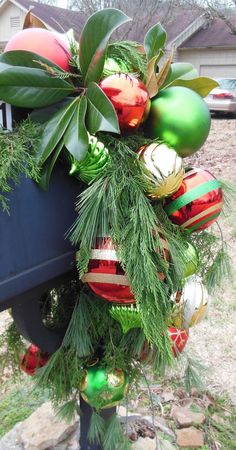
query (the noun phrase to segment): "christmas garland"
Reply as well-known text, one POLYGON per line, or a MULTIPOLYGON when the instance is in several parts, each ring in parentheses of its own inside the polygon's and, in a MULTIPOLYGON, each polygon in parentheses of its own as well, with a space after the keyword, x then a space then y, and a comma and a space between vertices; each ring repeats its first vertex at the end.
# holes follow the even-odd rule
POLYGON ((17 126, 12 133, 1 132, 0 181, 2 207, 8 208, 6 194, 11 188, 10 180, 17 181, 20 173, 24 172, 46 190, 55 164, 63 164, 68 173, 84 183, 76 205, 78 218, 67 233, 76 249, 77 266, 80 280, 73 280, 67 288, 42 299, 42 307, 45 324, 49 327, 68 326, 61 347, 52 356, 32 345, 23 357, 21 366, 28 374, 35 375, 38 383, 49 391, 56 406, 62 404, 61 415, 69 417, 77 410, 79 393, 94 409, 89 436, 91 441, 102 442, 104 450, 128 447, 115 418, 106 426, 98 414, 100 410, 117 404, 126 394, 130 383, 142 374, 142 363, 151 365, 155 373, 159 373, 181 353, 187 342, 190 328, 204 318, 208 305, 208 289, 212 290, 229 271, 229 262, 221 232, 212 233, 209 228, 218 218, 223 206, 223 183, 216 179, 209 171, 184 164, 184 159, 200 149, 207 137, 210 129, 210 114, 203 98, 218 84, 213 80, 198 75, 190 63, 172 63, 172 52, 159 70, 159 62, 164 54, 166 32, 159 23, 146 33, 143 45, 129 41, 109 43, 112 32, 130 19, 119 10, 106 8, 87 19, 78 44, 72 36, 63 36, 44 29, 30 28, 17 33, 8 43, 4 53, 0 57, 0 98, 17 107, 32 110, 27 119, 17 126))

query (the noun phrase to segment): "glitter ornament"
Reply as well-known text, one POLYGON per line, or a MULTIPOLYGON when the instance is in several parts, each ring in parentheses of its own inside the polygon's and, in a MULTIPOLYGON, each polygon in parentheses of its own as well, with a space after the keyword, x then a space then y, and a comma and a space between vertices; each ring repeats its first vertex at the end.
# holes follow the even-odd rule
POLYGON ((99 367, 99 365, 95 365, 95 366, 87 368, 85 377, 79 387, 82 398, 92 407, 98 410, 112 407, 117 405, 124 397, 128 390, 128 384, 126 375, 122 369, 110 369, 102 367, 99 367))
POLYGON ((204 101, 197 93, 190 89, 183 87, 176 86, 161 90, 153 100, 149 116, 145 126, 146 135, 152 139, 159 139, 166 143, 170 147, 175 149, 179 156, 184 157, 191 155, 199 149, 204 143, 210 131, 211 118, 208 107, 204 101))
POLYGON ((170 338, 172 341, 173 342, 172 347, 172 352, 175 358, 176 357, 177 357, 179 353, 181 353, 184 349, 188 340, 189 336, 189 331, 184 329, 180 329, 172 327, 168 327, 168 331, 170 338))
POLYGON ((139 159, 142 163, 145 169, 146 180, 147 180, 149 187, 146 195, 153 200, 161 199, 169 196, 178 190, 183 180, 184 173, 183 162, 182 158, 178 156, 175 150, 169 148, 164 144, 159 144, 153 143, 139 149, 139 159))
POLYGON ((208 309, 209 303, 209 297, 208 292, 206 288, 203 284, 201 278, 197 276, 192 276, 187 279, 182 290, 178 292, 171 297, 173 304, 173 309, 170 320, 171 324, 178 328, 183 328, 187 329, 195 325, 204 319, 206 315, 208 309))
POLYGON ((176 224, 191 232, 203 230, 211 225, 218 218, 223 206, 223 195, 220 182, 207 170, 194 168, 186 171, 183 181, 177 192, 173 194, 171 198, 166 201, 165 210, 171 221, 176 224))
POLYGON ((101 174, 102 174, 109 160, 109 154, 107 149, 102 142, 99 142, 97 138, 93 136, 89 136, 89 146, 85 157, 80 161, 76 160, 71 154, 72 162, 71 167, 69 174, 74 176, 80 179, 86 183, 93 181, 101 174))
POLYGON ((100 87, 112 103, 117 113, 121 133, 131 132, 135 132, 141 124, 144 115, 148 100, 148 93, 144 84, 140 80, 129 74, 115 74, 105 78, 105 79, 100 82, 100 87))
POLYGON ((29 375, 34 375, 38 369, 46 365, 50 357, 49 353, 41 351, 38 347, 32 344, 29 347, 25 353, 22 359, 20 366, 21 369, 29 375))
MULTIPOLYGON (((107 236, 102 238, 97 238, 95 246, 92 250, 87 273, 82 277, 82 281, 87 283, 91 290, 98 296, 108 301, 124 304, 130 304, 135 303, 135 299, 130 287, 130 283, 127 276, 121 266, 113 243, 111 237, 107 236)), ((163 258, 168 259, 169 251, 165 240, 160 236, 161 243, 163 247, 163 258)), ((165 276, 163 273, 158 273, 159 278, 163 280, 165 276)))
POLYGON ((8 42, 5 48, 4 52, 12 51, 17 50, 27 51, 35 53, 47 59, 53 63, 57 65, 66 71, 70 71, 69 61, 71 56, 69 49, 69 41, 66 45, 64 38, 60 37, 59 33, 55 33, 45 29, 41 28, 29 28, 20 31, 12 36, 8 42))

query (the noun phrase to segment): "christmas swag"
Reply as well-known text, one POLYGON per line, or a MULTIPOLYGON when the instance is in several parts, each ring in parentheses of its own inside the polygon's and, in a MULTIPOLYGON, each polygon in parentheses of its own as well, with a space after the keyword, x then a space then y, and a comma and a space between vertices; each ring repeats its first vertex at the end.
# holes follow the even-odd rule
POLYGON ((36 378, 40 384, 48 389, 56 405, 64 403, 60 413, 70 416, 76 408, 79 393, 94 409, 89 436, 92 441, 101 441, 105 450, 128 447, 121 433, 113 433, 115 417, 107 426, 98 414, 100 410, 117 404, 127 393, 130 384, 143 374, 143 364, 149 364, 157 374, 183 351, 189 336, 189 329, 204 318, 209 304, 208 294, 229 271, 228 257, 217 220, 223 208, 223 184, 207 170, 190 165, 184 160, 202 147, 210 130, 210 114, 203 98, 218 84, 213 80, 199 76, 190 63, 173 63, 173 51, 161 65, 167 35, 160 23, 152 27, 145 36, 143 45, 129 41, 110 42, 110 37, 118 27, 130 20, 123 12, 115 9, 105 9, 94 14, 87 20, 78 43, 71 32, 62 36, 42 28, 24 29, 11 38, 0 58, 0 99, 17 107, 28 109, 28 118, 16 126, 13 132, 1 132, 0 181, 2 207, 8 209, 6 194, 11 188, 9 182, 23 172, 34 179, 46 191, 55 164, 63 164, 69 176, 77 177, 81 192, 76 207, 79 216, 68 232, 68 236, 75 247, 79 279, 73 281, 59 293, 53 293, 54 302, 49 314, 45 305, 45 322, 52 327, 60 326, 64 320, 68 325, 61 347, 52 355, 31 345, 22 359, 21 368, 31 375, 37 374, 36 378))

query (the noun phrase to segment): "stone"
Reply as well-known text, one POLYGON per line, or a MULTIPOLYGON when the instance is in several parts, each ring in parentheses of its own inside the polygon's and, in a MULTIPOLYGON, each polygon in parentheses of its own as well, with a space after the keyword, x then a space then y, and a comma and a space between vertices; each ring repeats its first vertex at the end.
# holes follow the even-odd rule
POLYGON ((23 444, 24 450, 44 450, 55 446, 63 441, 75 431, 78 425, 78 418, 73 421, 74 422, 69 423, 57 417, 52 407, 51 402, 46 402, 32 414, 29 418, 22 422, 21 426, 20 441, 23 444))
POLYGON ((23 446, 19 441, 19 436, 21 428, 21 422, 19 422, 7 433, 0 439, 0 450, 23 450, 23 446))
POLYGON ((202 425, 205 421, 205 415, 201 412, 195 412, 190 409, 191 405, 183 406, 178 406, 174 405, 171 412, 171 416, 174 420, 179 428, 190 427, 188 426, 195 425, 202 425))
POLYGON ((156 450, 156 441, 155 439, 145 438, 140 437, 137 442, 135 442, 132 446, 132 450, 156 450))
POLYGON ((211 418, 212 420, 218 424, 223 425, 225 425, 225 421, 224 418, 215 413, 214 413, 211 418))
MULTIPOLYGON (((155 415, 154 418, 154 424, 156 429, 159 430, 165 434, 169 436, 173 439, 175 439, 175 435, 173 431, 169 428, 166 420, 162 417, 155 415)), ((153 422, 153 420, 151 416, 144 416, 143 418, 147 420, 151 423, 153 422)))
POLYGON ((193 427, 188 427, 190 428, 184 428, 177 430, 176 431, 176 438, 177 436, 176 443, 182 448, 195 448, 202 447, 204 444, 204 433, 200 430, 197 429, 193 427))
POLYGON ((174 395, 172 391, 163 391, 161 394, 161 402, 163 403, 167 403, 175 400, 175 399, 174 395))

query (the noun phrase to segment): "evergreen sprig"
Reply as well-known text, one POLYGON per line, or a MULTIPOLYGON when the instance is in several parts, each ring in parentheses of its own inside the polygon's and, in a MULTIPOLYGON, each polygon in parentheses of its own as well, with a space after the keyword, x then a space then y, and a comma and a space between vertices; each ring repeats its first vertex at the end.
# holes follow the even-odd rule
POLYGON ((35 180, 39 180, 39 169, 35 160, 35 150, 39 141, 39 127, 29 119, 27 119, 15 127, 14 131, 8 133, 0 128, 0 149, 1 147, 0 156, 0 202, 4 210, 9 212, 9 201, 7 195, 13 190, 13 185, 19 183, 21 175, 24 175, 35 180))
MULTIPOLYGON (((133 73, 137 75, 141 80, 145 81, 146 74, 147 70, 147 61, 145 52, 141 50, 141 46, 137 42, 131 41, 119 41, 112 43, 108 46, 107 51, 107 56, 112 58, 119 64, 120 60, 122 68, 125 65, 127 68, 127 73, 133 73)), ((109 75, 109 72, 104 71, 104 75, 109 75)))

